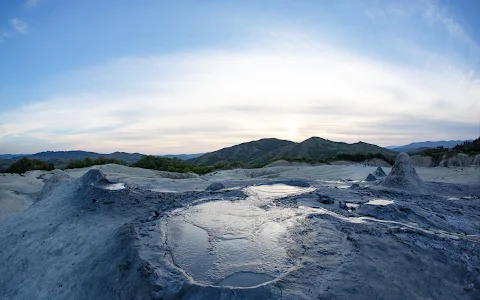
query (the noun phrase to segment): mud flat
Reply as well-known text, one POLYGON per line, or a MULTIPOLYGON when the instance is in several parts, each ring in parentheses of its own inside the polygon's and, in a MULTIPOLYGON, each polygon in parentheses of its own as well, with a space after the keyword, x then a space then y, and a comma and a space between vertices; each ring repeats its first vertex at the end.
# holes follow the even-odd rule
MULTIPOLYGON (((415 187, 421 187, 421 194, 396 188, 381 188, 381 180, 366 183, 365 178, 378 168, 358 165, 280 166, 251 170, 228 170, 201 176, 152 171, 107 164, 94 170, 83 169, 66 172, 30 172, 23 175, 0 175, 0 289, 5 299, 480 299, 480 168, 414 168, 421 182, 415 181, 415 187), (220 182, 224 188, 211 191, 204 190, 214 182, 220 182)), ((384 167, 388 175, 392 169, 384 167)))

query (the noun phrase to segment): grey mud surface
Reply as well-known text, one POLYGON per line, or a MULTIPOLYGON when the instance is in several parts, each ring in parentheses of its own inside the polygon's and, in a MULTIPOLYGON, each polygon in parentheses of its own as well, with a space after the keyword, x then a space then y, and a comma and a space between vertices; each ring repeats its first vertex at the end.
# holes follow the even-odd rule
MULTIPOLYGON (((0 219, 0 290, 2 299, 480 299, 480 184, 469 182, 465 184, 427 181, 426 186, 433 194, 422 195, 375 189, 372 183, 362 181, 373 169, 360 172, 357 181, 353 176, 317 179, 313 176, 297 177, 284 175, 272 176, 272 169, 257 170, 264 173, 242 179, 233 171, 223 177, 207 175, 201 178, 180 179, 155 179, 160 182, 158 189, 108 174, 106 179, 100 171, 77 174, 38 175, 46 182, 41 192, 37 189, 29 191, 33 204, 28 208, 0 219), (279 257, 271 257, 248 267, 227 260, 215 265, 225 273, 206 276, 209 270, 201 264, 192 269, 188 264, 189 259, 195 264, 197 260, 186 251, 180 260, 174 249, 183 243, 194 250, 204 242, 214 258, 221 256, 222 246, 213 228, 205 228, 206 240, 188 245, 189 241, 175 234, 174 222, 181 223, 186 212, 224 201, 235 203, 249 203, 259 216, 254 223, 260 230, 247 233, 257 237, 264 230, 280 224, 282 229, 269 246, 259 246, 260 251, 268 248, 267 255, 280 251, 279 257), (295 186, 303 191, 287 195, 280 191, 274 196, 263 194, 252 203, 251 186, 265 183, 295 186), (217 191, 201 191, 214 181, 221 181, 227 188, 217 191), (370 200, 388 200, 394 203, 386 205, 369 205, 370 200), (319 200, 323 195, 334 199, 334 204, 322 204, 319 200), (170 191, 176 188, 176 181, 182 187, 170 192, 159 191, 166 185, 170 191), (276 219, 268 212, 279 212, 276 219), (359 187, 348 188, 355 182, 359 187), (221 267, 234 264, 232 269, 221 267)), ((243 233, 232 222, 230 231, 236 234, 243 233)), ((199 223, 195 215, 190 215, 190 221, 199 223)))

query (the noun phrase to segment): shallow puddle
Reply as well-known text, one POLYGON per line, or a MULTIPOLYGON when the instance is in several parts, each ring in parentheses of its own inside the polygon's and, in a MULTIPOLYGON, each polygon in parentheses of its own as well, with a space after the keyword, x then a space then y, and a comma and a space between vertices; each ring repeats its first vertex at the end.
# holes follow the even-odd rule
MULTIPOLYGON (((459 238, 459 234, 435 230, 428 230, 420 227, 416 224, 404 223, 391 220, 380 220, 369 217, 347 217, 324 208, 316 208, 309 206, 288 207, 275 206, 273 199, 312 192, 315 188, 303 188, 279 184, 246 187, 242 191, 249 196, 245 199, 216 200, 208 201, 204 199, 191 206, 173 211, 163 224, 166 230, 166 244, 175 265, 186 273, 194 283, 203 285, 239 287, 245 288, 266 284, 289 272, 298 262, 288 254, 287 248, 294 243, 289 231, 299 218, 304 218, 312 214, 326 214, 346 222, 355 223, 375 222, 388 226, 413 229, 423 233, 455 239, 459 238)), ((391 205, 393 200, 375 199, 364 204, 373 205, 391 205)), ((349 203, 349 209, 357 208, 358 204, 349 203)))
POLYGON ((246 287, 255 286, 267 282, 274 280, 276 278, 266 274, 261 274, 246 272, 239 272, 229 276, 216 285, 223 286, 227 286, 246 287))
POLYGON ((293 219, 300 215, 297 210, 288 208, 281 208, 271 205, 272 200, 277 198, 310 192, 314 188, 303 188, 280 184, 247 187, 243 190, 249 197, 245 199, 232 201, 223 200, 200 203, 186 209, 174 211, 167 221, 167 244, 171 251, 174 263, 183 270, 197 283, 208 285, 244 287, 256 286, 273 280, 280 275, 288 271, 296 262, 291 260, 287 253, 285 247, 291 241, 286 230, 293 224, 293 219))
POLYGON ((395 202, 391 200, 379 199, 374 199, 376 200, 371 200, 365 203, 365 204, 372 205, 384 206, 389 205, 394 203, 395 202))
POLYGON ((154 192, 167 193, 177 193, 178 191, 173 190, 169 189, 159 188, 149 188, 151 189, 147 189, 154 192))
POLYGON ((115 184, 111 184, 104 186, 104 189, 111 190, 121 190, 126 188, 124 183, 113 183, 115 184))

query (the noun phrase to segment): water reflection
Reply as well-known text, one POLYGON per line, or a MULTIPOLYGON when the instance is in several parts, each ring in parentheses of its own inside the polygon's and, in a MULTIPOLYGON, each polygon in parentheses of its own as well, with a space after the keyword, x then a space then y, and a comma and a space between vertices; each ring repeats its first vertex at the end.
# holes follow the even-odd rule
POLYGON ((174 262, 197 282, 210 285, 224 285, 245 287, 258 285, 272 280, 292 267, 295 262, 290 259, 285 249, 285 245, 290 241, 287 230, 292 224, 292 218, 298 216, 295 209, 283 208, 268 205, 272 199, 310 192, 314 188, 303 188, 280 184, 247 187, 243 190, 249 197, 245 199, 233 201, 224 200, 200 203, 187 209, 174 212, 167 222, 167 243, 170 248, 174 262))

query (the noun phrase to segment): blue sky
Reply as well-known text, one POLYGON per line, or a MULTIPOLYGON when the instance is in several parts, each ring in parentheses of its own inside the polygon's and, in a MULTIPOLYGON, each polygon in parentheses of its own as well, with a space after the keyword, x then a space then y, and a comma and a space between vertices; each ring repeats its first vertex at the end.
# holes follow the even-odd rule
POLYGON ((152 153, 189 153, 210 151, 234 144, 266 137, 272 137, 300 141, 312 136, 347 142, 364 141, 381 145, 405 144, 413 141, 474 138, 480 135, 480 2, 473 0, 447 1, 192 1, 117 1, 1 0, 0 8, 0 153, 29 153, 46 150, 65 150, 78 149, 105 152, 122 151, 152 153))

